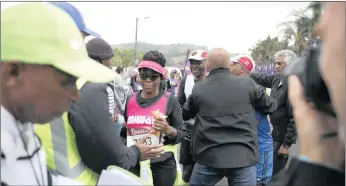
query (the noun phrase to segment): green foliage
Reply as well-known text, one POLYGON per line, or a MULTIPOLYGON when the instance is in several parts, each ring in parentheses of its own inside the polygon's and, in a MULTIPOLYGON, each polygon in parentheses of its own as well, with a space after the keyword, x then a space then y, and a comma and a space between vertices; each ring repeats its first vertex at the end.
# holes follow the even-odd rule
POLYGON ((312 32, 315 25, 316 24, 321 13, 321 6, 320 2, 312 2, 304 9, 294 11, 290 14, 293 18, 293 20, 287 21, 279 24, 278 26, 281 30, 282 35, 282 39, 278 39, 278 37, 272 38, 271 39, 269 35, 265 40, 259 40, 253 47, 249 49, 254 60, 260 63, 268 59, 272 58, 275 53, 276 52, 283 49, 289 49, 295 52, 299 56, 302 54, 303 50, 307 47, 312 36, 312 32))
MULTIPOLYGON (((126 49, 114 48, 114 56, 112 59, 112 65, 115 66, 122 66, 124 67, 133 66, 134 62, 134 49, 126 49)), ((143 55, 144 53, 140 51, 137 51, 137 60, 141 60, 143 57, 143 55)))

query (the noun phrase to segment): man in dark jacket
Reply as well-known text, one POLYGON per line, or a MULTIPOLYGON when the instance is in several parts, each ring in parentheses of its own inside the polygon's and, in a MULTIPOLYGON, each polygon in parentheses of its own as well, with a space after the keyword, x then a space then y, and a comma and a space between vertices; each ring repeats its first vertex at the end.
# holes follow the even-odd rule
POLYGON ((319 63, 322 77, 325 82, 330 94, 332 103, 337 115, 337 119, 329 117, 313 108, 306 100, 304 96, 303 88, 297 77, 290 77, 289 82, 289 98, 293 108, 300 144, 300 153, 299 157, 293 159, 285 171, 280 172, 277 176, 272 179, 271 186, 309 186, 324 186, 328 185, 339 186, 345 186, 345 140, 344 136, 346 121, 345 78, 345 69, 346 65, 345 58, 345 13, 346 7, 345 2, 324 2, 324 11, 315 30, 315 34, 323 38, 321 52, 321 58, 319 63), (321 134, 328 134, 335 133, 338 135, 330 135, 321 139, 321 134))
MULTIPOLYGON (((207 52, 203 50, 194 50, 189 54, 188 58, 190 65, 189 65, 191 73, 184 76, 179 86, 179 89, 177 97, 179 103, 182 108, 191 93, 194 86, 196 82, 199 82, 205 79, 206 75, 205 70, 205 61, 207 52)), ((183 179, 185 182, 189 182, 193 170, 194 164, 192 157, 190 148, 191 140, 191 135, 193 127, 194 122, 194 118, 189 120, 184 122, 185 128, 187 135, 181 143, 180 150, 180 158, 179 162, 183 165, 182 174, 183 179)))
POLYGON ((287 82, 281 77, 281 73, 285 68, 286 65, 296 61, 297 57, 295 53, 289 50, 278 51, 275 55, 275 66, 277 74, 273 75, 269 75, 256 73, 251 73, 250 76, 257 83, 261 86, 268 88, 271 88, 271 95, 278 103, 278 107, 276 111, 270 116, 270 121, 273 126, 272 136, 273 138, 273 175, 274 175, 283 168, 284 168, 288 159, 289 149, 293 142, 294 144, 297 137, 292 114, 288 101, 287 91, 288 87, 287 82))
POLYGON ((225 176, 227 177, 230 185, 256 185, 256 169, 255 165, 258 161, 259 156, 258 152, 257 131, 257 126, 254 108, 270 115, 277 107, 276 101, 271 98, 248 77, 239 77, 231 75, 229 69, 229 53, 223 49, 218 48, 210 51, 207 56, 206 67, 211 70, 209 74, 205 80, 196 84, 183 108, 183 119, 186 120, 196 117, 192 137, 192 154, 195 161, 196 161, 190 181, 190 185, 214 185, 225 176))

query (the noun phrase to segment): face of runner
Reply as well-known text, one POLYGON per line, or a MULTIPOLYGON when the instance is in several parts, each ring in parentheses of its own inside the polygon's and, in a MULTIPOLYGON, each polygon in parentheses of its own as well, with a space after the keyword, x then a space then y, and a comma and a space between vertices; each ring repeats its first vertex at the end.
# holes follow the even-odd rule
POLYGON ((143 90, 144 91, 148 93, 154 92, 154 91, 159 89, 159 86, 161 78, 160 74, 152 70, 147 68, 144 68, 140 70, 140 77, 143 90))
POLYGON ((284 57, 282 56, 278 56, 275 62, 275 69, 277 74, 280 74, 282 71, 283 73, 283 71, 286 66, 286 62, 284 61, 284 57))
POLYGON ((57 117, 61 116, 64 112, 68 110, 74 101, 78 100, 79 96, 79 93, 76 86, 76 78, 50 66, 36 65, 30 65, 13 62, 14 63, 3 63, 1 66, 1 94, 2 104, 6 106, 17 119, 23 122, 46 123, 57 117))
POLYGON ((203 61, 200 61, 191 59, 190 62, 190 67, 191 73, 192 73, 194 77, 201 77, 203 74, 205 70, 204 64, 203 61))

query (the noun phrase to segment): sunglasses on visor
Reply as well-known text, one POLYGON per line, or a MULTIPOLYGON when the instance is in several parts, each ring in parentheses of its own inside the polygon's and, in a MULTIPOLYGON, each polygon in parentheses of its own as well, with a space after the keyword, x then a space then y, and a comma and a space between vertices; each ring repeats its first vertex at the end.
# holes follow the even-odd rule
POLYGON ((141 79, 144 80, 148 79, 148 78, 152 81, 156 81, 160 76, 160 74, 156 72, 149 69, 144 69, 140 71, 140 75, 139 73, 141 79))

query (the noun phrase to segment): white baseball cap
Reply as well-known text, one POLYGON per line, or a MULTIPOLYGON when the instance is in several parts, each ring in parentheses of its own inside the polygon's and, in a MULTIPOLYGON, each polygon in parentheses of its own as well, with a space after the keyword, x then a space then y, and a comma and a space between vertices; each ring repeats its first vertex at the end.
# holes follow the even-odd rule
POLYGON ((205 59, 206 59, 207 53, 206 51, 202 50, 195 50, 191 52, 188 57, 188 60, 192 60, 190 59, 194 60, 201 61, 205 59))

